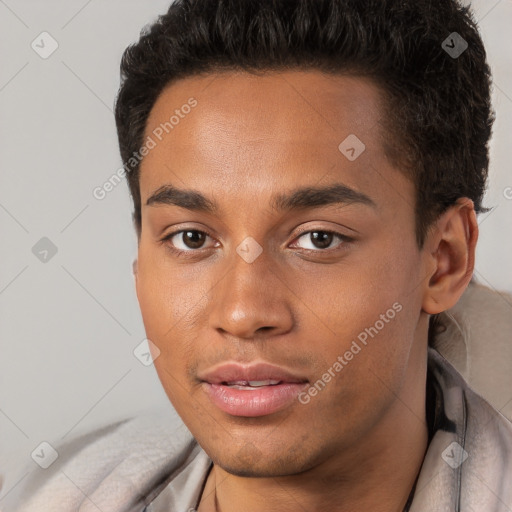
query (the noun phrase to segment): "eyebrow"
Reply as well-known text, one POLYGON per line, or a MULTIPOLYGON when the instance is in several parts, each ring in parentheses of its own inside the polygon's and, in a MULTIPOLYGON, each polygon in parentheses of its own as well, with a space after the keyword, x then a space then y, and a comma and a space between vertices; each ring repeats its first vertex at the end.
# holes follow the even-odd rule
MULTIPOLYGON (((323 187, 304 187, 295 189, 290 192, 277 194, 271 199, 271 209, 278 211, 287 211, 314 208, 336 204, 362 204, 376 209, 377 205, 370 197, 343 184, 334 184, 323 187)), ((171 185, 164 185, 156 190, 146 201, 146 205, 150 206, 167 205, 175 205, 190 210, 213 214, 217 214, 220 209, 218 203, 206 197, 199 192, 194 190, 179 189, 171 185)))

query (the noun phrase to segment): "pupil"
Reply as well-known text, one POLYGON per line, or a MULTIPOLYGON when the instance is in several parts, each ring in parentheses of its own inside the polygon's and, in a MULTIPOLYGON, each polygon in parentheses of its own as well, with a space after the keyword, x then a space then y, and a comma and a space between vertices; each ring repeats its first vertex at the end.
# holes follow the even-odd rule
POLYGON ((322 232, 312 232, 310 235, 312 239, 314 245, 318 247, 319 248, 324 248, 329 247, 332 241, 333 235, 332 233, 322 232), (324 236, 318 236, 319 233, 324 236))
POLYGON ((196 231, 188 231, 183 234, 186 236, 185 240, 185 244, 190 248, 199 248, 204 240, 204 234, 200 232, 196 231))

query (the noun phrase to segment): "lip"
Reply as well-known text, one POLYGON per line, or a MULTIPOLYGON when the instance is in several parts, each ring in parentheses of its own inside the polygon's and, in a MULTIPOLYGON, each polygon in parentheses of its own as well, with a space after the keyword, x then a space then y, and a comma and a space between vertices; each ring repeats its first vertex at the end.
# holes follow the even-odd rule
POLYGON ((305 377, 294 374, 290 371, 283 368, 266 363, 258 363, 246 365, 238 363, 224 363, 198 376, 202 383, 202 388, 210 399, 220 410, 234 416, 254 417, 268 415, 279 411, 290 405, 296 400, 298 395, 307 385, 308 381, 305 377), (248 381, 265 381, 267 380, 279 381, 279 384, 261 386, 255 389, 239 389, 227 386, 227 382, 248 381))
POLYGON ((277 366, 262 362, 249 364, 242 364, 234 362, 219 365, 198 376, 200 380, 213 384, 222 384, 223 382, 246 381, 278 380, 287 383, 301 383, 308 382, 306 378, 302 376, 293 374, 291 371, 277 366))

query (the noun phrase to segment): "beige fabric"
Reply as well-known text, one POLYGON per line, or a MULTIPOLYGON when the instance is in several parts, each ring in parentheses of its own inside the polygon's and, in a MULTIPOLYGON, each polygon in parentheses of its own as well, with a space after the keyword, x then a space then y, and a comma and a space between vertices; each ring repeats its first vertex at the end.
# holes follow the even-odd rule
POLYGON ((512 295, 494 290, 475 281, 472 281, 457 304, 452 308, 440 315, 441 324, 446 327, 445 331, 436 335, 433 347, 450 361, 471 387, 511 421, 512 419, 512 295))

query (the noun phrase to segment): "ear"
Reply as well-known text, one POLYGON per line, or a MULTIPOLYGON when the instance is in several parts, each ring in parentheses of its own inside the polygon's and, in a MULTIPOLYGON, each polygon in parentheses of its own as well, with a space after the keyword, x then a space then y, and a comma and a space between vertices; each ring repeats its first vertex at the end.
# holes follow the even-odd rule
POLYGON ((132 271, 136 281, 137 281, 138 275, 138 260, 136 257, 133 261, 132 266, 132 271))
POLYGON ((138 271, 138 260, 136 257, 133 261, 132 266, 132 270, 135 282, 135 290, 138 301, 139 296, 139 292, 138 271))
POLYGON ((425 241, 424 250, 426 268, 429 269, 429 279, 425 286, 422 308, 427 314, 436 314, 451 308, 455 305, 465 290, 473 275, 475 259, 475 250, 478 237, 478 226, 473 201, 467 197, 458 199, 456 203, 440 216, 429 231, 425 241))

